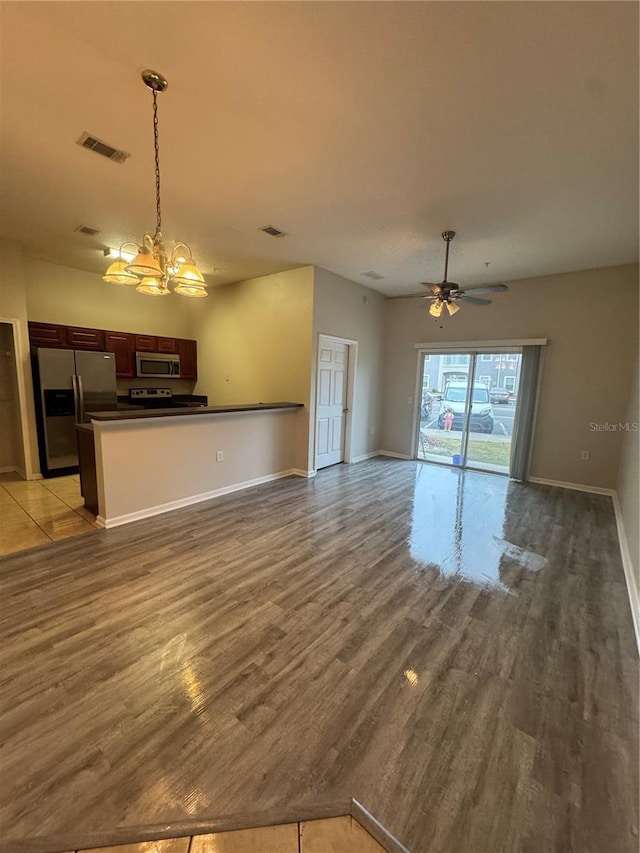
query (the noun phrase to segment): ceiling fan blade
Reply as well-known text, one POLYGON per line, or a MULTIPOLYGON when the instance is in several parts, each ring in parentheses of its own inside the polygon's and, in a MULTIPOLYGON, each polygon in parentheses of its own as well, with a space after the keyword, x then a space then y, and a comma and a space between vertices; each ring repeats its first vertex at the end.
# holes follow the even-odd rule
POLYGON ((463 293, 457 296, 457 300, 466 303, 480 305, 488 305, 492 303, 492 300, 470 296, 465 293, 463 293))
POLYGON ((432 283, 428 282, 422 282, 421 284, 428 289, 435 295, 439 294, 441 290, 441 284, 432 283))
POLYGON ((504 284, 495 284, 491 285, 483 286, 472 288, 466 288, 463 293, 468 293, 474 295, 479 295, 483 294, 490 293, 504 292, 508 290, 508 286, 504 284))
POLYGON ((411 294, 391 296, 384 296, 385 300, 408 299, 418 299, 416 298, 425 299, 431 299, 436 298, 435 294, 431 295, 431 294, 420 293, 418 294, 411 294))

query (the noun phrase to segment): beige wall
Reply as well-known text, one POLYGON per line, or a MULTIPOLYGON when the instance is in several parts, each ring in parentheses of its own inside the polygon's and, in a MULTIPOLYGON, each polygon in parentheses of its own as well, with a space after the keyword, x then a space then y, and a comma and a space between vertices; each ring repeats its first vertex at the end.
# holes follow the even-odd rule
POLYGON ((100 517, 108 526, 134 520, 131 516, 144 517, 171 508, 165 505, 180 502, 184 505, 206 499, 211 492, 230 491, 295 469, 295 445, 303 410, 235 413, 215 415, 208 414, 95 424, 95 435, 100 517), (223 451, 223 462, 216 462, 216 451, 223 451))
POLYGON ((313 331, 310 401, 311 425, 309 440, 309 470, 314 467, 316 369, 319 335, 323 334, 358 341, 358 348, 352 417, 352 440, 351 449, 352 459, 380 450, 380 431, 382 396, 382 353, 384 310, 384 300, 380 295, 360 285, 321 268, 315 268, 314 283, 313 331))
MULTIPOLYGON (((640 625, 640 514, 639 491, 640 465, 640 431, 631 431, 622 433, 622 444, 617 486, 618 497, 633 580, 636 589, 631 592, 636 612, 636 618, 640 625)), ((639 401, 639 382, 638 363, 636 355, 635 372, 629 390, 628 408, 624 422, 637 426, 640 422, 639 401)))
POLYGON ((285 401, 305 403, 305 412, 297 421, 300 431, 297 441, 297 467, 306 469, 306 444, 310 387, 311 341, 313 302, 313 267, 304 267, 213 289, 196 319, 194 330, 198 342, 199 376, 195 391, 208 396, 211 405, 285 401))
MULTIPOLYGON (((39 474, 38 450, 33 399, 33 390, 28 338, 26 289, 23 265, 24 261, 20 244, 0 238, 0 319, 16 321, 14 328, 16 337, 18 358, 17 370, 18 374, 17 378, 23 398, 20 408, 20 419, 23 436, 23 450, 26 476, 30 478, 39 474)), ((5 438, 0 433, 0 441, 5 438)))
POLYGON ((200 300, 191 300, 175 295, 164 297, 148 297, 136 292, 135 287, 108 285, 97 274, 26 257, 24 267, 28 320, 58 324, 83 326, 102 329, 186 338, 192 338, 193 322, 198 313, 200 300))
POLYGON ((454 318, 447 317, 436 322, 412 300, 396 300, 386 302, 385 385, 382 449, 410 455, 414 405, 407 400, 415 394, 416 372, 415 342, 455 342, 548 337, 532 462, 531 476, 607 488, 615 488, 622 443, 621 433, 591 431, 590 423, 618 422, 626 418, 628 391, 638 351, 638 265, 629 265, 512 282, 508 293, 496 295, 491 306, 481 307, 465 306, 454 318), (580 450, 590 450, 590 462, 580 461, 580 450))

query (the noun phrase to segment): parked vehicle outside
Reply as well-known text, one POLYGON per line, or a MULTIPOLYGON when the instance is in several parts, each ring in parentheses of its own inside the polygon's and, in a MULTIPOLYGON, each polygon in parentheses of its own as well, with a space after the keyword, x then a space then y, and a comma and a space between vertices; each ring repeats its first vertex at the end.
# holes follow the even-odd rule
POLYGON ((499 388, 495 387, 490 390, 490 402, 495 403, 507 404, 511 398, 511 394, 509 390, 504 388, 499 388))
MULTIPOLYGON (((453 421, 450 426, 452 430, 462 430, 465 420, 465 410, 468 387, 466 382, 451 382, 446 387, 440 407, 438 418, 438 425, 440 429, 445 429, 445 419, 448 412, 453 413, 453 421)), ((489 391, 486 385, 474 382, 472 390, 470 421, 469 427, 471 431, 492 433, 494 426, 494 421, 492 413, 489 391)))

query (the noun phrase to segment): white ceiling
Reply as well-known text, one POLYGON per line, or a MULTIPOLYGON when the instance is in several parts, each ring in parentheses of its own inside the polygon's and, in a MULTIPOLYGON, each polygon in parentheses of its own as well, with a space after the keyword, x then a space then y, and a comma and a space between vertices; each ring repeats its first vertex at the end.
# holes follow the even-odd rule
POLYGON ((22 241, 30 255, 98 272, 104 268, 100 247, 139 237, 155 226, 150 95, 138 76, 143 68, 157 69, 169 79, 169 90, 159 98, 164 238, 188 241, 212 285, 308 264, 316 264, 390 295, 415 291, 419 280, 442 280, 442 229, 456 229, 449 278, 468 285, 633 262, 638 256, 638 4, 622 2, 396 2, 38 2, 2 3, 2 205, 0 235, 22 241), (120 166, 74 144, 85 130, 133 154, 120 166), (274 240, 257 230, 270 223, 290 234, 274 240), (101 229, 94 239, 73 232, 80 224, 101 229), (385 277, 376 283, 361 275, 370 269, 385 277))

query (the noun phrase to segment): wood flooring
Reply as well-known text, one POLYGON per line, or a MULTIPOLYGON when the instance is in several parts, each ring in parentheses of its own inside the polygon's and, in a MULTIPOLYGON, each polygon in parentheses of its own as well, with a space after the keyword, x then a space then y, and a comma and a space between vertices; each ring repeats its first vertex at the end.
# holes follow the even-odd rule
POLYGON ((43 850, 43 840, 160 823, 168 826, 222 815, 315 804, 354 796, 413 853, 636 853, 638 846, 638 661, 610 497, 511 482, 502 477, 396 460, 378 459, 324 470, 314 480, 286 479, 112 530, 103 530, 0 559, 2 602, 0 641, 0 834, 2 851, 43 850))

